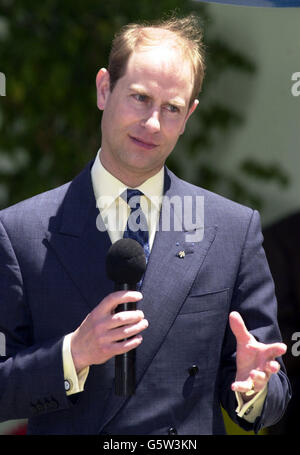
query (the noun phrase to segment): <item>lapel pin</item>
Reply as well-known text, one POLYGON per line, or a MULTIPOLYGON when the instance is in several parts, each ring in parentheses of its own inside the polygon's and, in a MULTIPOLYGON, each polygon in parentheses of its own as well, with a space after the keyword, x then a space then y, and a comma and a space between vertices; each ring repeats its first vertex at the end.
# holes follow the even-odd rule
POLYGON ((179 251, 177 255, 178 257, 183 259, 185 256, 185 251, 181 250, 183 251, 179 251))

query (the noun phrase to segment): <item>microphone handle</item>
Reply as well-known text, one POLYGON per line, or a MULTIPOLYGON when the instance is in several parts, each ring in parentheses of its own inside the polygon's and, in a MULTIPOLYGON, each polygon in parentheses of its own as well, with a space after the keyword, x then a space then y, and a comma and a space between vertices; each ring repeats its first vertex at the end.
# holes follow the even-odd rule
MULTIPOLYGON (((116 395, 121 396, 129 396, 133 394, 135 390, 135 366, 136 354, 135 349, 120 355, 115 355, 115 391, 116 395)), ((128 302, 123 304, 119 304, 115 311, 115 312, 126 311, 132 311, 136 310, 136 302, 128 302)), ((115 283, 115 291, 122 290, 136 290, 136 284, 132 284, 122 283, 123 284, 115 283)))

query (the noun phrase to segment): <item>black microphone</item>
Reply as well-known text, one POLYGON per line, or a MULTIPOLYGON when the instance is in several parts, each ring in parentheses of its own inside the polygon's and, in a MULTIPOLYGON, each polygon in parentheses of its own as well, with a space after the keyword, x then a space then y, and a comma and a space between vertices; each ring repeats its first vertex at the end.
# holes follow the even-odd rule
MULTIPOLYGON (((115 283, 115 290, 137 290, 137 286, 146 270, 146 259, 143 247, 135 240, 130 238, 122 238, 111 245, 106 258, 106 271, 108 278, 115 283)), ((115 394, 122 396, 128 396, 133 394, 135 390, 135 349, 115 357, 115 394)), ((117 306, 116 312, 125 311, 136 310, 136 302, 128 302, 117 306)))

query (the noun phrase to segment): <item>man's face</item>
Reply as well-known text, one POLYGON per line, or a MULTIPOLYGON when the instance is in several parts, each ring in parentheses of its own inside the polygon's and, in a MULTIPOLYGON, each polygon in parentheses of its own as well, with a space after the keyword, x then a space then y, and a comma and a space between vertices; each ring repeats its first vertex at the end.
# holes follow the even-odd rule
POLYGON ((105 168, 124 183, 130 186, 137 186, 159 171, 174 147, 179 137, 183 132, 187 120, 197 105, 197 100, 189 109, 189 104, 193 86, 193 75, 190 63, 182 58, 182 54, 169 46, 157 46, 137 49, 129 59, 125 75, 118 80, 112 92, 109 87, 109 74, 105 69, 100 70, 97 76, 97 85, 98 107, 103 110, 102 127, 101 161, 105 168))

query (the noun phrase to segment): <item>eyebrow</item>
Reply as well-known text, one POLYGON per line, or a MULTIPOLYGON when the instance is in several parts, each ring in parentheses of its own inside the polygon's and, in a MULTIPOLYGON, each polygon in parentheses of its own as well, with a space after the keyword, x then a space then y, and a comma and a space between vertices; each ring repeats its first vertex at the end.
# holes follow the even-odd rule
MULTIPOLYGON (((146 96, 151 99, 153 98, 149 93, 143 86, 137 84, 133 84, 129 86, 129 91, 133 91, 145 96, 146 96)), ((179 97, 175 97, 165 101, 164 102, 163 104, 169 104, 182 108, 186 107, 186 103, 180 98, 179 97)))

